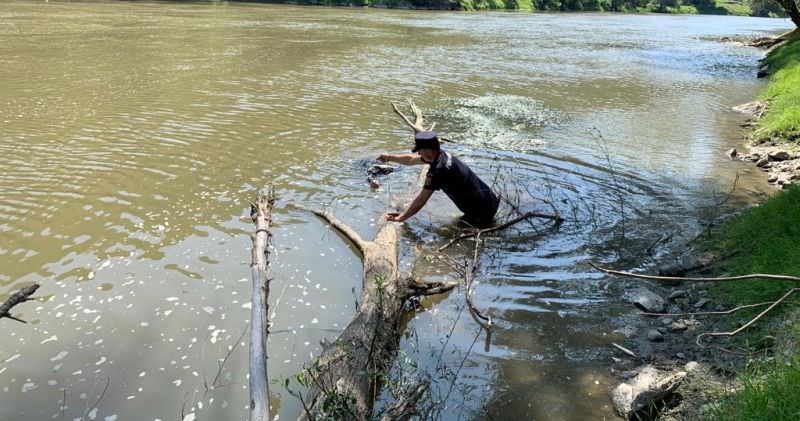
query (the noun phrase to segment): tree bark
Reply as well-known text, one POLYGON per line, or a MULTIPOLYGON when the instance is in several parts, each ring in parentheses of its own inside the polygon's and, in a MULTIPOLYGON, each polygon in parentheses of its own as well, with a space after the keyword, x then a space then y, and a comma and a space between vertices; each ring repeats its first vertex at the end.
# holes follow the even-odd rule
MULTIPOLYGON (((424 283, 401 275, 398 271, 398 247, 401 224, 384 222, 374 240, 370 241, 363 240, 354 230, 340 221, 331 213, 307 209, 325 220, 356 246, 363 258, 363 272, 361 300, 354 318, 339 337, 327 347, 307 372, 310 383, 309 400, 304 402, 304 412, 300 414, 300 419, 330 418, 352 420, 365 420, 371 418, 373 405, 378 394, 383 375, 396 352, 401 334, 401 320, 407 300, 413 296, 440 294, 455 288, 455 283, 424 283)), ((387 412, 387 416, 405 420, 427 388, 426 384, 413 389, 387 412)), ((423 113, 412 101, 408 103, 415 117, 413 121, 400 111, 395 104, 391 104, 393 109, 414 133, 434 128, 424 126, 423 113)))
POLYGON ((395 223, 384 223, 373 242, 364 240, 354 231, 328 212, 308 210, 327 221, 345 237, 351 241, 362 254, 364 264, 361 299, 355 317, 337 339, 327 347, 306 373, 311 384, 304 410, 299 419, 329 418, 362 420, 370 418, 382 375, 397 349, 401 333, 401 321, 406 301, 413 296, 437 294, 451 290, 456 284, 436 283, 423 283, 400 275, 398 271, 398 245, 400 225, 395 223))
POLYGON ((777 0, 778 4, 780 4, 789 16, 793 23, 798 27, 800 27, 800 8, 796 0, 777 0))
POLYGON ((251 288, 250 353, 249 371, 250 409, 250 421, 266 421, 270 419, 268 376, 267 365, 267 338, 269 333, 268 316, 268 310, 269 282, 267 269, 269 262, 269 251, 268 247, 271 234, 269 230, 272 220, 272 210, 275 200, 273 187, 269 186, 267 193, 260 196, 256 203, 251 204, 251 216, 256 228, 255 232, 251 237, 253 243, 251 265, 251 288))

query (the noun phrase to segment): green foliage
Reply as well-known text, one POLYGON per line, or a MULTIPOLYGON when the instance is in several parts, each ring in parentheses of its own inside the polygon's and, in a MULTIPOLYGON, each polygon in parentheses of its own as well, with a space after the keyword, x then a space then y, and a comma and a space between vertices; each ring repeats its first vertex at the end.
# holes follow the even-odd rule
MULTIPOLYGON (((789 186, 759 206, 749 209, 724 225, 713 241, 712 248, 718 251, 719 255, 733 254, 729 258, 717 263, 718 269, 723 273, 734 275, 757 273, 779 274, 800 276, 800 248, 797 243, 800 236, 800 186, 789 186)), ((751 280, 717 283, 709 291, 716 299, 732 306, 777 300, 792 287, 800 287, 800 284, 783 281, 751 280)), ((761 339, 769 328, 768 323, 758 323, 749 332, 740 338, 743 342, 761 339)), ((764 308, 756 308, 740 312, 728 320, 733 328, 736 323, 742 323, 752 317, 764 308)), ((779 317, 790 305, 778 306, 770 314, 772 318, 779 317)))
MULTIPOLYGON (((751 16, 751 8, 747 1, 727 0, 718 0, 716 4, 717 9, 722 9, 726 12, 721 14, 740 16, 751 16)), ((771 0, 757 0, 760 1, 773 1, 771 0)))
MULTIPOLYGON (((720 269, 727 273, 736 275, 752 273, 764 273, 794 275, 800 275, 800 248, 797 243, 800 236, 800 187, 790 185, 762 204, 752 208, 725 224, 717 235, 714 246, 722 255, 733 252, 732 256, 719 264, 720 269)), ((781 281, 764 281, 758 280, 721 283, 716 286, 715 290, 724 294, 730 301, 739 303, 775 300, 791 286, 800 286, 781 281)))
POLYGON ((795 420, 800 419, 800 388, 800 360, 796 359, 787 362, 776 360, 760 363, 743 371, 738 377, 743 386, 737 393, 722 396, 711 408, 705 419, 717 421, 754 421, 795 420))
POLYGON ((753 140, 758 143, 768 140, 787 142, 796 147, 800 147, 800 38, 796 38, 783 44, 771 52, 765 60, 772 74, 769 85, 762 97, 770 102, 769 108, 758 122, 757 127, 753 135, 753 140))
POLYGON ((755 16, 765 17, 774 16, 778 16, 786 13, 781 6, 774 0, 749 0, 750 10, 750 15, 755 16))
POLYGON ((750 14, 753 16, 765 17, 769 17, 786 16, 784 9, 774 0, 750 0, 750 14))

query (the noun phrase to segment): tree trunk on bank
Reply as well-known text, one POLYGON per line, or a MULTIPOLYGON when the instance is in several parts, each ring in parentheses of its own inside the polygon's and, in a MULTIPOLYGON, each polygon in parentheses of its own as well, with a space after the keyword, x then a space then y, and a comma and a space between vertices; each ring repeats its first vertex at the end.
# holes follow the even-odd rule
POLYGON ((776 0, 783 8, 789 16, 793 23, 798 27, 800 27, 800 8, 796 0, 776 0))

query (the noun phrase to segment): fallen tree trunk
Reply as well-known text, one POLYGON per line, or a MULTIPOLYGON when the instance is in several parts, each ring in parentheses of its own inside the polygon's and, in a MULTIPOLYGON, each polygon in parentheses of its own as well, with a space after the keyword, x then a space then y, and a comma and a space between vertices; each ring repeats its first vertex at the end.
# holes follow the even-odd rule
POLYGON ((440 283, 423 283, 401 275, 398 271, 398 256, 399 224, 389 223, 384 224, 373 241, 365 241, 353 230, 328 212, 309 210, 325 220, 355 245, 362 255, 364 268, 361 299, 355 317, 337 339, 327 347, 313 365, 305 373, 311 387, 308 397, 304 404, 305 412, 300 415, 300 419, 332 418, 337 419, 369 419, 382 376, 397 349, 401 333, 401 321, 406 301, 413 296, 438 294, 451 290, 456 284, 440 283))
MULTIPOLYGON (((354 318, 339 337, 333 343, 329 344, 311 367, 304 373, 310 384, 308 399, 303 401, 304 412, 300 415, 299 419, 330 419, 363 420, 371 418, 372 410, 384 374, 396 352, 402 332, 401 323, 406 303, 411 297, 439 294, 449 291, 455 287, 455 283, 426 283, 401 275, 398 271, 398 253, 401 224, 384 222, 373 241, 365 241, 353 229, 340 221, 331 213, 317 210, 305 209, 325 220, 356 246, 363 259, 363 274, 361 299, 354 318)), ((386 412, 384 419, 406 419, 413 414, 416 403, 427 389, 427 383, 419 383, 386 412)), ((408 102, 415 116, 413 122, 392 103, 392 108, 415 133, 425 130, 422 113, 414 103, 408 102)))
POLYGON ((251 265, 251 305, 250 338, 249 385, 250 395, 250 421, 270 421, 269 394, 267 364, 267 338, 269 333, 268 312, 269 280, 267 274, 269 251, 270 228, 275 197, 273 187, 270 186, 266 194, 260 196, 257 202, 251 204, 251 217, 255 225, 256 231, 251 237, 253 243, 251 265))

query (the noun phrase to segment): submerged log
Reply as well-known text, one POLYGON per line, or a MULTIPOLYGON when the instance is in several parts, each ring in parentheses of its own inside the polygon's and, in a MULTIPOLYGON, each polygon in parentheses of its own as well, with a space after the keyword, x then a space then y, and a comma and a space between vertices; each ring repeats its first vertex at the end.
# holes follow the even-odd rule
POLYGON ((269 333, 268 312, 269 281, 267 272, 269 252, 268 246, 271 235, 270 230, 272 219, 272 211, 275 201, 275 194, 271 185, 266 194, 261 195, 256 203, 251 203, 251 217, 255 225, 256 230, 252 236, 251 285, 250 353, 249 369, 250 411, 250 421, 266 421, 270 419, 268 376, 267 369, 267 338, 269 333))

